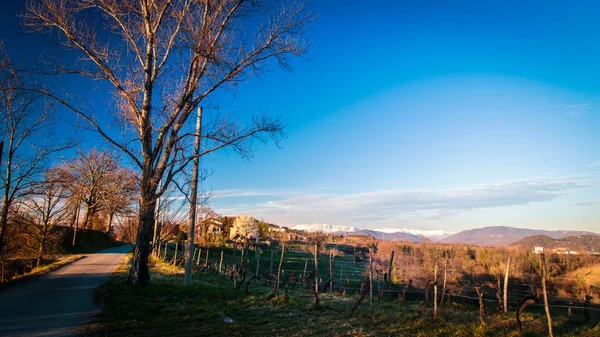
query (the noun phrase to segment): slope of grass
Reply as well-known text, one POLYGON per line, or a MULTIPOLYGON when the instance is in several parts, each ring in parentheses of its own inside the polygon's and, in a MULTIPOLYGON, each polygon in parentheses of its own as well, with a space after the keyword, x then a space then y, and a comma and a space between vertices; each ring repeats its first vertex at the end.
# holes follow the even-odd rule
MULTIPOLYGON (((520 336, 515 326, 514 313, 504 314, 490 311, 486 316, 487 326, 482 327, 479 321, 479 314, 476 308, 450 303, 441 305, 438 319, 433 321, 430 308, 422 318, 415 318, 423 303, 386 299, 374 302, 374 315, 370 316, 368 298, 364 301, 354 314, 349 312, 358 297, 325 293, 321 294, 321 306, 312 306, 313 298, 310 292, 304 288, 290 289, 290 297, 280 295, 278 299, 270 295, 271 287, 260 281, 250 286, 250 294, 246 294, 243 288, 237 291, 233 287, 231 280, 223 275, 195 274, 193 284, 187 287, 182 284, 183 270, 170 264, 154 260, 152 267, 152 285, 148 287, 139 286, 129 287, 125 286, 128 268, 126 261, 98 294, 98 299, 104 306, 102 313, 97 316, 94 322, 80 330, 80 335, 141 336, 191 335, 200 336, 440 336, 520 336)), ((582 324, 577 317, 570 321, 565 317, 554 317, 556 336, 600 336, 600 327, 592 324, 582 324)), ((538 314, 524 313, 522 317, 527 336, 547 336, 545 317, 538 314)))
POLYGON ((0 290, 14 285, 35 277, 46 274, 53 271, 61 268, 65 266, 82 258, 84 255, 70 255, 62 258, 55 262, 35 268, 29 272, 22 275, 19 275, 12 279, 8 281, 0 283, 0 290))
POLYGON ((600 265, 596 265, 590 267, 582 268, 572 273, 574 277, 577 277, 583 279, 589 285, 597 287, 600 287, 600 265))

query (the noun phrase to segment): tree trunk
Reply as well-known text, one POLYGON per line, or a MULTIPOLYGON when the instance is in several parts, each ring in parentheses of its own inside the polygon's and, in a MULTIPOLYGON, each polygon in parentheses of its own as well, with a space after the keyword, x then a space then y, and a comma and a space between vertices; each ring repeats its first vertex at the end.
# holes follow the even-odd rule
POLYGON ((371 289, 366 289, 368 288, 370 283, 369 279, 367 279, 361 284, 360 291, 360 297, 350 311, 351 313, 355 311, 366 296, 370 290, 371 289))
POLYGON ((79 225, 79 216, 81 203, 79 202, 78 206, 77 207, 76 219, 75 220, 73 234, 72 246, 74 247, 76 243, 76 240, 77 232, 79 225))
POLYGON ((394 259, 395 251, 392 251, 389 264, 388 275, 388 289, 391 290, 392 288, 392 281, 393 263, 394 259))
POLYGON ((93 229, 93 219, 96 212, 95 206, 91 205, 88 203, 87 205, 82 228, 87 229, 93 229))
POLYGON ((509 275, 511 259, 510 255, 508 258, 506 270, 504 280, 503 301, 503 309, 506 314, 508 311, 508 289, 509 275))
MULTIPOLYGON (((6 176, 5 181, 6 185, 3 192, 2 210, 0 214, 0 226, 1 224, 0 232, 0 254, 4 253, 5 243, 5 238, 7 229, 8 221, 8 216, 10 205, 9 196, 11 188, 10 184, 12 179, 11 177, 12 173, 12 158, 9 151, 9 155, 6 172, 6 176)), ((2 142, 2 149, 4 145, 4 142, 2 142)))
POLYGON ((43 257, 43 253, 45 242, 45 234, 44 236, 40 241, 37 257, 36 266, 39 267, 42 265, 43 257))
POLYGON ((478 295, 479 301, 479 315, 482 326, 486 326, 486 324, 484 320, 484 316, 485 308, 483 300, 483 294, 480 290, 480 287, 475 287, 475 289, 478 295))
POLYGON ((526 307, 537 302, 537 297, 530 296, 521 300, 517 307, 516 314, 516 318, 517 326, 519 331, 522 332, 522 323, 520 319, 520 315, 522 311, 524 311, 526 307))
POLYGON ((542 288, 544 299, 544 305, 547 318, 548 328, 548 335, 549 337, 553 337, 552 320, 548 303, 547 291, 546 286, 546 266, 545 253, 543 252, 539 255, 541 255, 542 265, 542 288))
MULTIPOLYGON (((133 254, 133 259, 132 264, 128 278, 128 284, 138 283, 136 284, 149 285, 150 283, 150 276, 148 264, 148 258, 151 252, 151 240, 153 237, 154 211, 156 204, 156 199, 153 191, 145 190, 142 194, 140 200, 139 226, 136 245, 133 254)), ((144 178, 142 178, 141 186, 149 186, 144 184, 144 178)))
POLYGON ((114 213, 110 212, 109 215, 107 222, 106 233, 109 234, 110 234, 111 229, 112 225, 112 221, 114 216, 114 213))

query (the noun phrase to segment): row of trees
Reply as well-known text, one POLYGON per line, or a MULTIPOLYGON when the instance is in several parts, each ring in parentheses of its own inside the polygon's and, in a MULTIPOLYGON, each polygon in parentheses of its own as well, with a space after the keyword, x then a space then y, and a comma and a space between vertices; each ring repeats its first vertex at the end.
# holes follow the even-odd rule
MULTIPOLYGON (((47 55, 32 68, 26 69, 26 74, 34 74, 39 81, 27 82, 18 80, 3 82, 5 92, 15 91, 33 99, 43 101, 47 118, 54 116, 48 103, 57 104, 75 114, 87 130, 92 130, 121 153, 136 177, 137 211, 137 230, 135 251, 129 279, 130 283, 149 284, 148 259, 155 236, 154 230, 157 202, 187 170, 189 164, 198 158, 227 147, 244 156, 251 156, 253 140, 266 141, 265 135, 276 141, 283 136, 283 125, 278 118, 255 116, 247 127, 226 116, 216 116, 202 123, 200 151, 195 154, 190 151, 192 142, 197 139, 188 121, 199 106, 208 104, 211 94, 266 71, 274 64, 290 69, 289 56, 302 56, 307 50, 306 29, 315 16, 306 11, 303 4, 287 1, 277 7, 271 1, 249 0, 85 0, 30 0, 22 17, 25 30, 43 35, 60 47, 61 56, 47 55), (67 76, 76 76, 93 84, 98 90, 74 90, 55 84, 67 76), (97 98, 94 94, 109 102, 100 112, 90 103, 97 98)), ((84 223, 89 227, 100 210, 108 212, 107 229, 116 210, 109 210, 110 206, 117 204, 96 193, 97 179, 86 182, 87 194, 72 197, 82 200, 86 208, 84 223)), ((0 245, 4 245, 10 206, 4 206, 0 245)), ((49 147, 35 158, 34 163, 40 162, 62 147, 49 147)), ((189 194, 189 185, 178 186, 183 194, 189 194)), ((23 183, 32 173, 22 170, 23 183)), ((10 102, 3 102, 3 110, 15 106, 10 102)), ((11 68, 14 80, 20 72, 11 68)), ((29 134, 38 134, 38 128, 34 126, 29 134)), ((5 186, 12 186, 10 176, 5 186)), ((47 119, 40 118, 40 126, 47 119)))

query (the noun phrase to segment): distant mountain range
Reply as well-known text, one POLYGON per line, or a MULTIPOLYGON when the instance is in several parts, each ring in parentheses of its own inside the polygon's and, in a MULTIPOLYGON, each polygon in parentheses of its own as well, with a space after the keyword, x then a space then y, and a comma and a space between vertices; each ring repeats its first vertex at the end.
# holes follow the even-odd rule
POLYGON ((300 225, 290 226, 289 228, 296 230, 304 230, 310 232, 318 232, 334 234, 351 235, 368 235, 381 240, 398 241, 423 242, 437 241, 454 234, 438 230, 432 231, 409 229, 403 229, 387 228, 371 230, 369 229, 360 229, 355 227, 331 225, 332 224, 307 224, 305 225, 300 225))
POLYGON ((486 246, 497 246, 508 245, 530 236, 539 235, 543 235, 555 239, 573 236, 593 235, 597 236, 600 234, 583 231, 575 231, 561 230, 553 231, 533 229, 519 228, 504 226, 493 226, 463 231, 441 240, 442 243, 451 243, 455 244, 459 243, 472 244, 486 246))
MULTIPOLYGON (((393 241, 425 242, 438 241, 442 243, 461 244, 469 244, 485 246, 498 246, 509 245, 528 237, 535 236, 545 236, 551 239, 559 239, 568 237, 587 236, 594 236, 600 238, 600 234, 583 231, 577 231, 561 230, 553 231, 534 229, 519 228, 504 226, 496 226, 486 227, 462 231, 456 234, 442 231, 433 231, 410 229, 385 228, 372 230, 368 229, 360 229, 355 227, 326 224, 308 224, 288 227, 295 230, 303 230, 311 232, 318 232, 334 234, 351 235, 365 235, 372 236, 378 239, 393 241)), ((526 241, 523 245, 530 245, 526 241)))
POLYGON ((540 246, 546 249, 564 249, 568 251, 585 252, 600 252, 600 236, 596 235, 588 235, 570 236, 556 239, 545 235, 536 235, 532 236, 528 236, 510 245, 529 250, 533 250, 535 246, 540 246))

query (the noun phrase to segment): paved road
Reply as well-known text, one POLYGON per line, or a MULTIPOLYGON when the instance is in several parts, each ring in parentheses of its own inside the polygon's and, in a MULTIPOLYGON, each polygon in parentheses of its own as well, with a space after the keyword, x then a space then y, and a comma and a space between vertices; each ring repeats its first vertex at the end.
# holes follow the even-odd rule
POLYGON ((130 246, 111 248, 95 254, 91 254, 54 272, 21 283, 0 292, 0 336, 68 336, 72 334, 76 326, 83 324, 90 320, 100 309, 93 304, 93 297, 95 289, 105 282, 116 269, 125 253, 130 251, 130 246))

